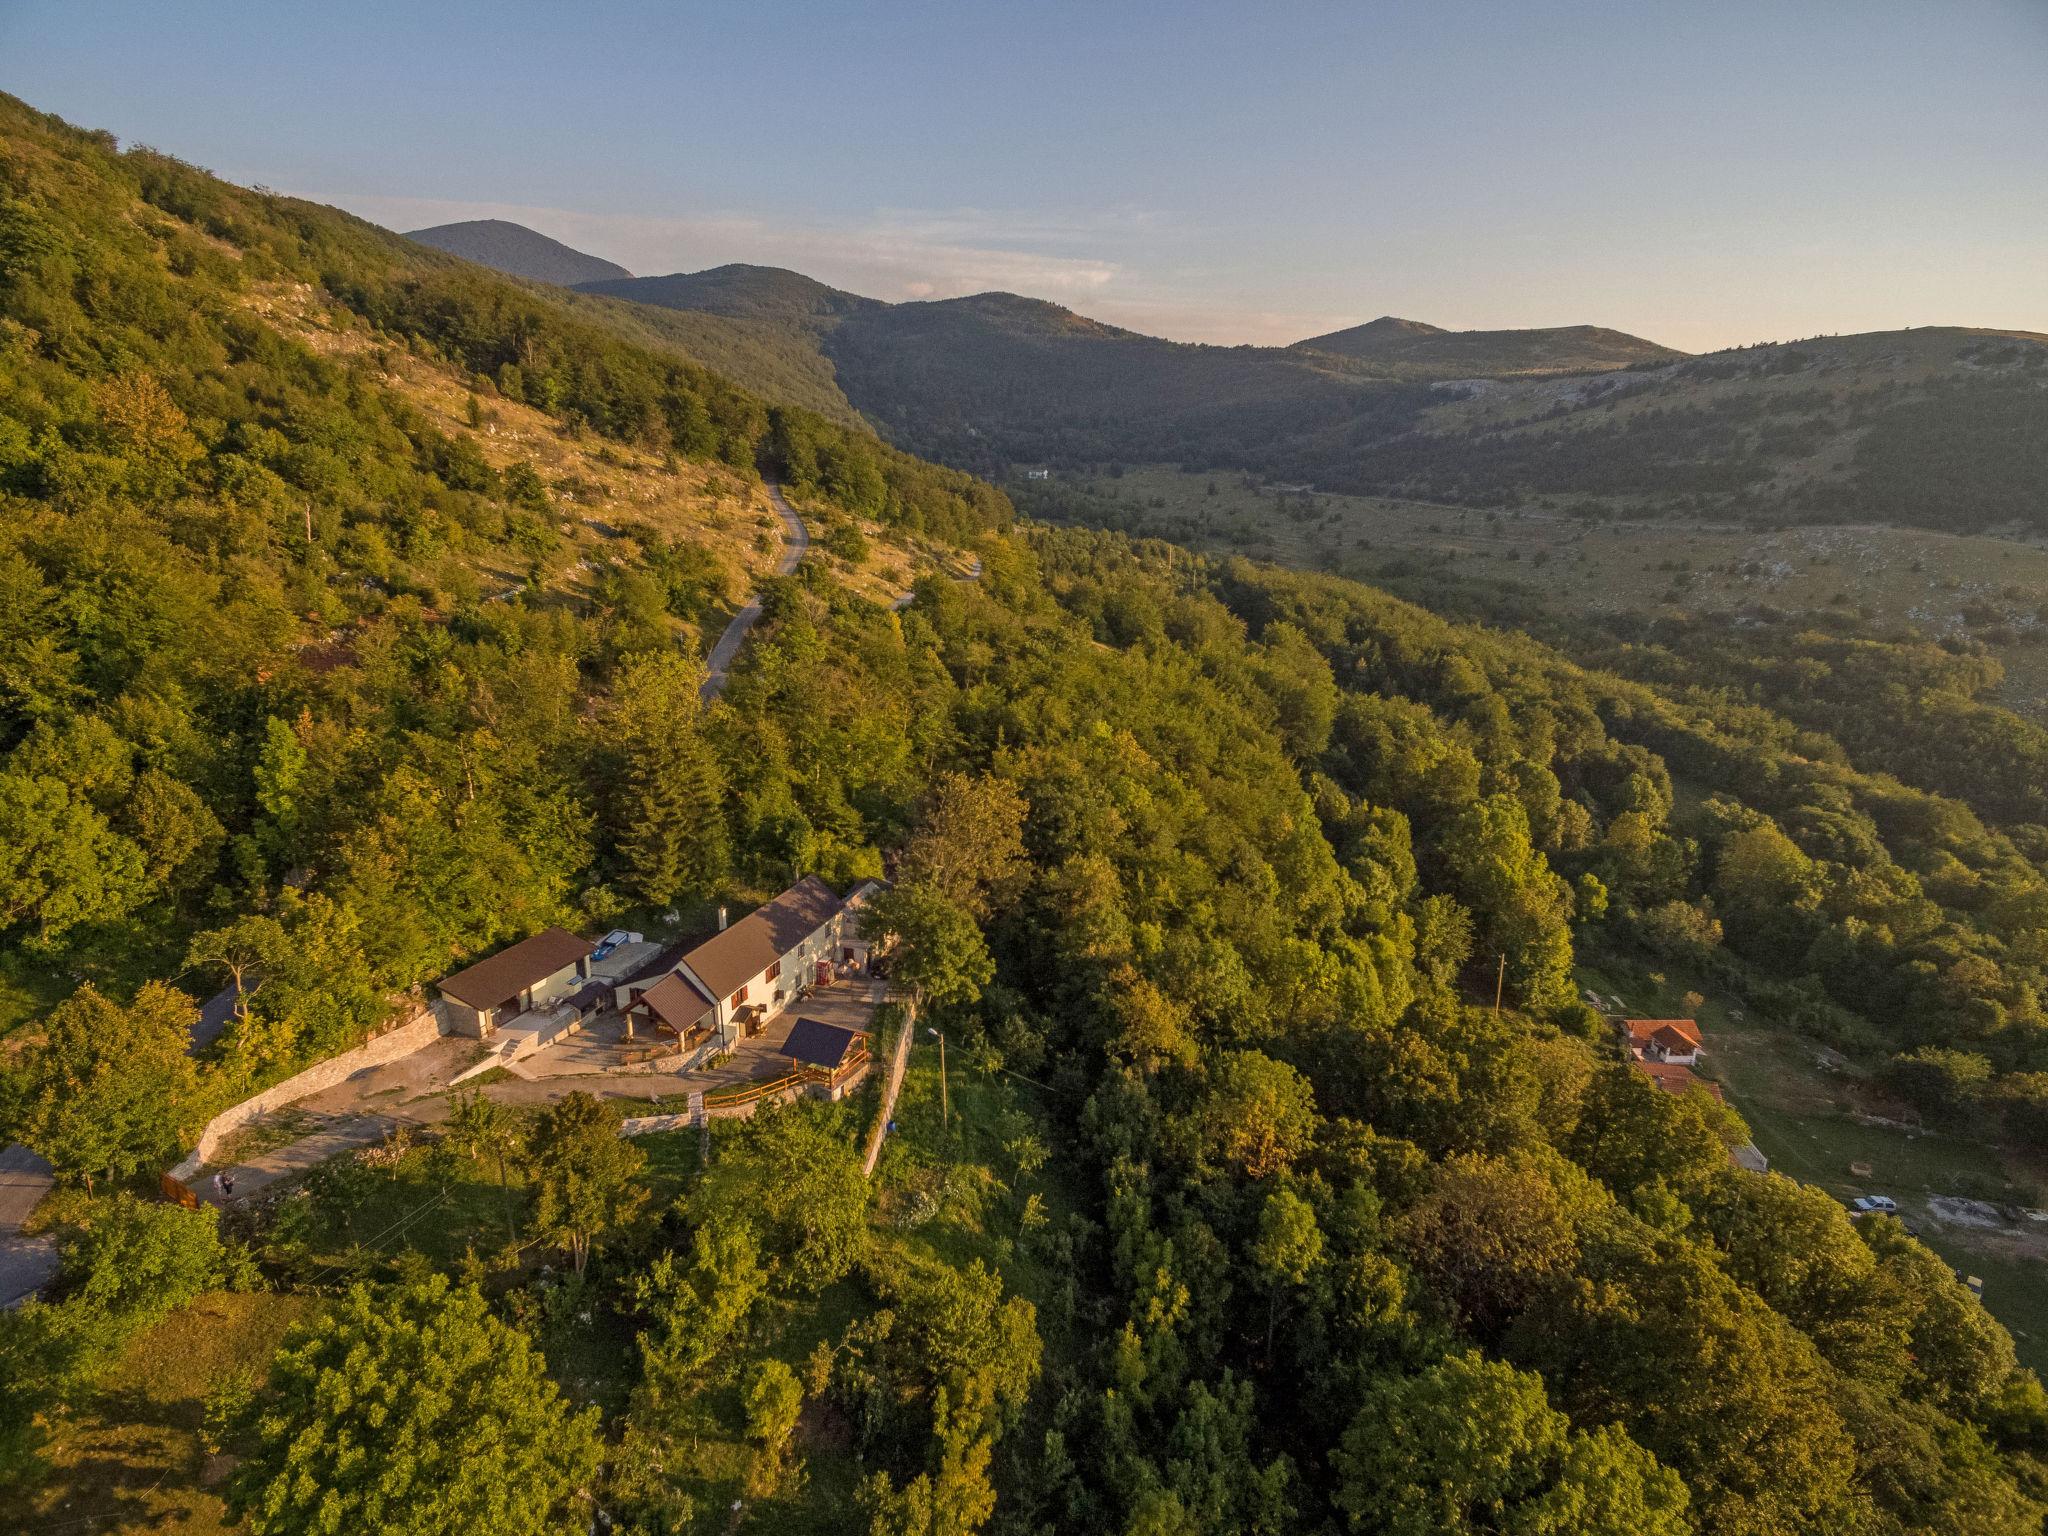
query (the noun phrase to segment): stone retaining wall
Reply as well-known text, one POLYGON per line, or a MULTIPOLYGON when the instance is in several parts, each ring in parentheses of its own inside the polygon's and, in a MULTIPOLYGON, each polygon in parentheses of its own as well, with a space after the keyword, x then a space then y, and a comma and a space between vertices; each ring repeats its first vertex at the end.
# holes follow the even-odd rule
POLYGON ((442 1033, 433 1010, 422 1006, 410 1019, 361 1046, 318 1063, 215 1116, 202 1131, 193 1152, 166 1176, 180 1184, 189 1184, 227 1136, 270 1111, 339 1084, 356 1073, 406 1056, 432 1043, 442 1033))
POLYGON ((876 1118, 870 1133, 863 1160, 863 1172, 866 1177, 873 1178, 904 1078, 909 1050, 915 1030, 917 1011, 914 999, 904 999, 901 1004, 900 1032, 895 1042, 876 1118))

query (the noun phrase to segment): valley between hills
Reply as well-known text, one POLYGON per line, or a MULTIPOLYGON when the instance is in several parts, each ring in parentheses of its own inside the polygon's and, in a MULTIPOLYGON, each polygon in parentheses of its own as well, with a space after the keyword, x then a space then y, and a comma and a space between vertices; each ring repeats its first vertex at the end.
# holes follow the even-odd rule
POLYGON ((398 233, 0 98, 0 1277, 0 1528, 673 1536, 1329 1536, 2038 1536, 2048 1515, 2048 665, 2048 340, 1967 325, 1776 342, 1694 357, 1596 324, 1465 332, 1389 316, 1279 347, 1187 346, 1010 292, 893 304, 759 265, 646 277, 501 220, 398 233))

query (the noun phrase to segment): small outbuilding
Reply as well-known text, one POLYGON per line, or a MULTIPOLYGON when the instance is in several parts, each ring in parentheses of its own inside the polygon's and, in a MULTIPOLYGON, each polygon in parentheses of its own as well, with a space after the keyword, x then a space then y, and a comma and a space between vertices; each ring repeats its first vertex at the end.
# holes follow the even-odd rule
POLYGON ((1705 1092, 1717 1101, 1725 1102, 1725 1095, 1720 1085, 1697 1076, 1690 1067, 1683 1064, 1642 1059, 1635 1064, 1656 1086, 1675 1096, 1697 1089, 1705 1092))
POLYGON ((801 1016, 792 1026, 780 1052, 800 1065, 813 1066, 834 1073, 846 1064, 857 1048, 864 1044, 865 1036, 860 1032, 801 1016))
POLYGON ((589 957, 597 946, 559 927, 551 927, 441 981, 437 987, 446 1005, 450 1032, 487 1039, 496 1029, 529 1011, 549 1008, 573 994, 587 978, 589 957))
POLYGON ((806 1092, 836 1101, 859 1085, 867 1075, 870 1067, 866 1033, 802 1016, 791 1027, 780 1050, 806 1082, 806 1092))

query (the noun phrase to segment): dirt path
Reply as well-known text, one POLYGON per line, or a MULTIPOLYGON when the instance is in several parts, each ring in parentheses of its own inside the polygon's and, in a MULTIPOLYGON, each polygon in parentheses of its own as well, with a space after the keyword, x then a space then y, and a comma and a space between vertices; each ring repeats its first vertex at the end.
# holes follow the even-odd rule
POLYGON ((215 1173, 224 1171, 234 1178, 234 1201, 252 1195, 275 1183, 301 1174, 331 1157, 380 1142, 398 1127, 437 1124, 451 1112, 447 1092, 451 1079, 472 1061, 476 1042, 457 1036, 444 1036, 409 1054, 358 1072, 344 1082, 302 1098, 288 1108, 313 1128, 288 1143, 245 1155, 223 1168, 209 1167, 193 1183, 193 1192, 208 1203, 226 1204, 212 1182, 215 1173))
MULTIPOLYGON (((964 582, 972 582, 980 580, 983 574, 983 561, 979 555, 970 556, 970 567, 967 573, 955 579, 964 582)), ((916 593, 912 590, 899 594, 891 603, 891 610, 902 611, 914 602, 916 593)))
MULTIPOLYGON (((706 659, 707 675, 699 696, 707 703, 721 694, 729 679, 730 667, 747 635, 762 613, 758 598, 750 595, 746 603, 728 624, 706 659)), ((777 575, 788 576, 796 570, 809 546, 809 536, 806 528, 775 482, 766 482, 766 490, 785 527, 786 537, 784 552, 777 565, 777 575)))

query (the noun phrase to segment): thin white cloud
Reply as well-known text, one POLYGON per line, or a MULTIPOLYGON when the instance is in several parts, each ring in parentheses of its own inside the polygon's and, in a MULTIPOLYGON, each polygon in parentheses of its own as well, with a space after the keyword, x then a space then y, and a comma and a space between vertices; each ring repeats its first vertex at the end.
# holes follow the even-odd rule
POLYGON ((1210 278, 1200 271, 1147 271, 1102 253, 1137 235, 1158 236, 1166 217, 1140 208, 1076 215, 972 209, 938 211, 885 209, 859 220, 802 222, 737 211, 671 216, 601 213, 520 204, 358 194, 325 194, 323 198, 396 230, 491 217, 516 222, 647 276, 739 263, 787 267, 846 290, 894 301, 943 299, 1000 289, 1066 305, 1094 319, 1151 335, 1218 344, 1283 345, 1353 323, 1365 316, 1312 310, 1292 311, 1201 295, 1210 278))

